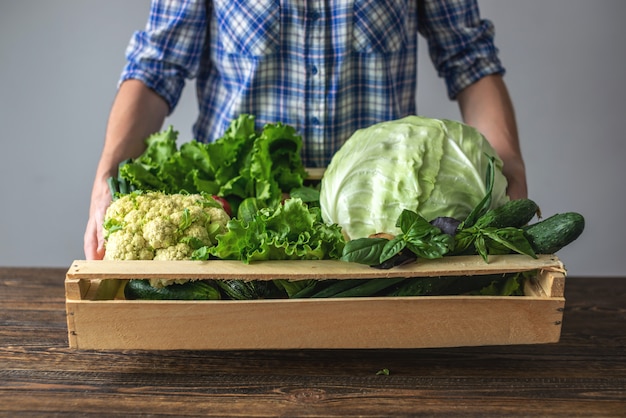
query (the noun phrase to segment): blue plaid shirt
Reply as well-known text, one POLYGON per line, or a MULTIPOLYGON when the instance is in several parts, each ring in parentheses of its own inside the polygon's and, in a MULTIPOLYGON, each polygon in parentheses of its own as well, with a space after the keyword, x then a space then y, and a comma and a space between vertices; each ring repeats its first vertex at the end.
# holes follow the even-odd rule
POLYGON ((258 126, 279 121, 296 127, 304 140, 302 158, 307 167, 325 167, 335 152, 354 131, 381 121, 397 119, 416 112, 417 31, 427 39, 430 55, 439 75, 445 79, 449 96, 452 100, 461 89, 489 73, 504 73, 493 42, 494 30, 490 21, 481 19, 476 0, 422 1, 396 0, 304 0, 286 1, 270 0, 160 1, 154 0, 146 29, 134 33, 127 51, 127 64, 120 79, 139 79, 165 99, 173 111, 179 99, 186 80, 195 78, 199 105, 199 115, 192 132, 198 141, 211 141, 221 136, 232 119, 243 113, 255 115, 258 126))

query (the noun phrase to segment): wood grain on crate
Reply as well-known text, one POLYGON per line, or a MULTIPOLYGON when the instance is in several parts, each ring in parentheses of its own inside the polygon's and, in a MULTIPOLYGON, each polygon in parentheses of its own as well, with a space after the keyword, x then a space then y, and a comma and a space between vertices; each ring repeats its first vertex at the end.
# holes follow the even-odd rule
POLYGON ((156 349, 160 350, 183 349, 299 349, 366 348, 416 348, 543 343, 559 341, 563 303, 562 299, 469 297, 375 298, 227 301, 140 301, 68 302, 69 336, 70 346, 83 349, 156 349))

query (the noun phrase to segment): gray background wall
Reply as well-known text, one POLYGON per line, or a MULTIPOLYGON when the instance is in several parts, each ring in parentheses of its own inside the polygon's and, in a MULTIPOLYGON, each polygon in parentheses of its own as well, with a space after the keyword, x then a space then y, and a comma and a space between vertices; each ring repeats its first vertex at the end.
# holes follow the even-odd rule
MULTIPOLYGON (((144 27, 150 1, 107 0, 0 0, 0 266, 69 266, 72 260, 83 258, 82 241, 87 215, 92 178, 102 145, 106 119, 114 95, 118 76, 124 62, 124 50, 133 30, 144 27)), ((514 99, 528 172, 530 197, 539 203, 544 215, 573 210, 584 214, 588 224, 582 237, 559 253, 570 276, 613 276, 626 274, 624 259, 626 171, 623 162, 625 155, 626 88, 623 79, 626 69, 624 58, 626 2, 619 0, 480 0, 482 14, 496 24, 496 41, 508 71, 506 80, 514 99)), ((436 77, 422 43, 418 101, 419 113, 433 117, 460 118, 457 107, 445 97, 443 82, 436 77)), ((191 139, 190 129, 195 113, 193 85, 188 86, 178 109, 165 124, 173 124, 184 140, 191 139)))

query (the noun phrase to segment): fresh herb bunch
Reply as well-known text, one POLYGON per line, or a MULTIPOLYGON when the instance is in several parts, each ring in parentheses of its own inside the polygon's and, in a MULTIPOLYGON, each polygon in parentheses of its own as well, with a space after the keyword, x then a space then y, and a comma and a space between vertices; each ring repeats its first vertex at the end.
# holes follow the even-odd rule
MULTIPOLYGON (((391 239, 372 237, 361 238, 349 241, 345 245, 341 260, 367 264, 373 266, 385 267, 385 263, 401 255, 403 261, 413 260, 419 257, 430 259, 441 258, 454 248, 454 237, 444 233, 439 228, 435 227, 414 211, 404 209, 398 219, 397 225, 402 232, 391 239)), ((392 263, 390 267, 398 264, 392 263)))

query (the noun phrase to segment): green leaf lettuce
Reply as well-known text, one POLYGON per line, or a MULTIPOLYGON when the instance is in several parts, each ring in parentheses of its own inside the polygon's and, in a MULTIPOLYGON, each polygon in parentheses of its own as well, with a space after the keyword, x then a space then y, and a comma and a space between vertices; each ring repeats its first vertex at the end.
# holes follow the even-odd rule
POLYGON ((310 208, 298 198, 290 198, 276 208, 262 208, 246 220, 234 218, 227 223, 227 232, 217 236, 217 244, 209 249, 210 255, 223 259, 240 260, 246 263, 263 260, 328 259, 337 259, 341 256, 345 242, 340 229, 337 225, 330 225, 323 222, 319 208, 314 207, 310 208))

